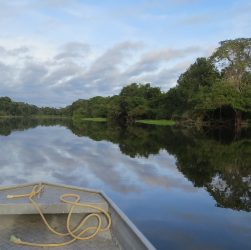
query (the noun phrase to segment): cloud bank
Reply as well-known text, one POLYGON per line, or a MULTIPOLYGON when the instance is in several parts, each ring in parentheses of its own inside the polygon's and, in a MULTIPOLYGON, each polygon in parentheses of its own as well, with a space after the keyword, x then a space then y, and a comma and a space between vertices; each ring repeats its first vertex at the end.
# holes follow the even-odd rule
POLYGON ((214 1, 204 0, 175 0, 165 1, 161 0, 151 1, 147 0, 133 1, 113 1, 45 0, 41 1, 25 0, 0 1, 0 96, 9 96, 15 100, 28 102, 41 106, 64 106, 79 98, 87 98, 97 95, 107 96, 117 94, 123 86, 132 82, 149 82, 165 91, 175 85, 178 77, 197 57, 206 56, 216 47, 219 41, 241 37, 251 37, 251 31, 250 0, 237 1, 231 0, 218 1, 217 6, 214 1))
POLYGON ((207 55, 207 50, 197 47, 188 47, 180 49, 167 48, 152 50, 147 50, 144 44, 139 42, 128 42, 118 43, 99 54, 93 53, 91 45, 84 43, 74 42, 68 43, 58 47, 54 52, 44 58, 37 56, 33 48, 23 46, 10 49, 2 46, 0 48, 0 72, 1 76, 0 91, 1 95, 7 95, 17 100, 29 102, 42 106, 64 106, 79 98, 89 98, 98 95, 106 96, 117 94, 124 85, 133 82, 140 82, 144 83, 149 82, 166 90, 175 85, 178 75, 186 69, 192 59, 200 55, 207 55))

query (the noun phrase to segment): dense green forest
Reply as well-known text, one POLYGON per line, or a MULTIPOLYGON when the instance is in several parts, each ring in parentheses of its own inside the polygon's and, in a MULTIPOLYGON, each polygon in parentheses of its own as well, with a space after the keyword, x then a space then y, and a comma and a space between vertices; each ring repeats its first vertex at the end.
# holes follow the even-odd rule
POLYGON ((139 119, 172 119, 182 121, 208 124, 217 123, 222 123, 235 124, 238 128, 244 122, 251 118, 251 38, 240 38, 240 39, 221 41, 219 46, 209 58, 198 58, 179 78, 175 87, 166 92, 162 92, 159 87, 153 87, 149 84, 143 84, 133 83, 123 88, 119 94, 109 97, 104 97, 98 96, 88 99, 81 99, 62 109, 48 108, 39 108, 33 105, 13 102, 8 97, 0 98, 0 115, 58 115, 71 116, 76 120, 86 117, 101 117, 124 124, 129 124, 139 119))
POLYGON ((47 107, 44 107, 40 108, 36 106, 21 102, 16 102, 12 101, 9 97, 0 97, 0 116, 20 116, 45 115, 63 115, 63 110, 65 109, 59 109, 47 107))

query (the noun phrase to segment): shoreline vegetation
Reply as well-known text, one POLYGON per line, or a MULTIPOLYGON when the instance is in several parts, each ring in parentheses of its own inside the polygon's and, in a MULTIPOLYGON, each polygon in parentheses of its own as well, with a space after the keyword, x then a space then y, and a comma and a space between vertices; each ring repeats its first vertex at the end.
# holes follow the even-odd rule
MULTIPOLYGON (((177 123, 173 120, 136 120, 135 123, 138 123, 151 125, 170 126, 172 126, 176 124, 177 123)), ((29 116, 29 118, 34 119, 59 119, 57 118, 64 119, 72 119, 72 117, 56 116, 52 116, 46 115, 48 116, 43 115, 45 116, 29 116)), ((108 122, 108 120, 109 119, 100 117, 90 118, 82 118, 84 117, 76 119, 79 121, 85 121, 90 122, 88 121, 95 122, 108 122)), ((24 118, 24 116, 0 116, 0 119, 4 119, 19 118, 24 118)))
POLYGON ((93 118, 80 118, 81 121, 86 121, 101 122, 107 122, 107 118, 97 117, 93 118))
POLYGON ((177 123, 173 120, 136 120, 136 123, 139 123, 152 125, 167 126, 172 126, 176 124, 177 123))
MULTIPOLYGON (((177 123, 173 120, 136 120, 135 123, 147 124, 152 125, 168 126, 172 126, 176 124, 177 123)), ((106 122, 110 121, 106 118, 97 117, 95 118, 78 118, 77 121, 84 121, 102 122, 106 122)))
POLYGON ((201 126, 232 126, 238 128, 251 125, 251 38, 238 38, 240 39, 222 41, 219 46, 209 58, 199 58, 177 79, 177 85, 166 92, 161 91, 159 87, 151 86, 148 82, 147 84, 133 83, 123 87, 119 94, 107 97, 97 96, 87 99, 80 99, 63 108, 39 107, 21 102, 14 102, 8 97, 0 97, 0 118, 17 117, 50 118, 70 118, 76 121, 93 121, 100 122, 109 121, 124 125, 129 125, 135 123, 162 125, 201 126))

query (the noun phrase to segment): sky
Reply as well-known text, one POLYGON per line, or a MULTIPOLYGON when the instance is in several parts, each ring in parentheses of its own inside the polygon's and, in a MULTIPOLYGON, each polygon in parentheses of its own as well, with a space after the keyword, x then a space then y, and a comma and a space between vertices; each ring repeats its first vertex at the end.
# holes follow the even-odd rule
POLYGON ((47 106, 62 107, 70 104, 77 99, 85 99, 95 96, 107 96, 118 94, 123 87, 131 82, 146 83, 160 87, 163 92, 175 86, 178 78, 198 57, 207 57, 218 47, 220 41, 244 37, 251 37, 251 0, 123 0, 119 1, 111 0, 0 0, 0 96, 8 96, 17 101, 27 102, 40 106, 47 106))

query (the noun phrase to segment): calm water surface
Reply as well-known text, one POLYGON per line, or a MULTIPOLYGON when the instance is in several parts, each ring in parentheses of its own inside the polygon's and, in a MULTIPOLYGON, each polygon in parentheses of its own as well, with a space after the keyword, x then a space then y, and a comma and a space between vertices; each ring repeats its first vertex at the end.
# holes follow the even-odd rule
POLYGON ((1 119, 0 124, 0 185, 4 185, 38 181, 47 181, 101 189, 107 193, 140 229, 158 249, 251 249, 251 138, 249 130, 241 131, 237 135, 228 130, 220 131, 206 131, 202 132, 188 131, 175 128, 148 126, 137 126, 126 128, 115 127, 104 123, 87 122, 82 124, 74 124, 67 120, 25 120, 19 119, 5 120, 1 119))

